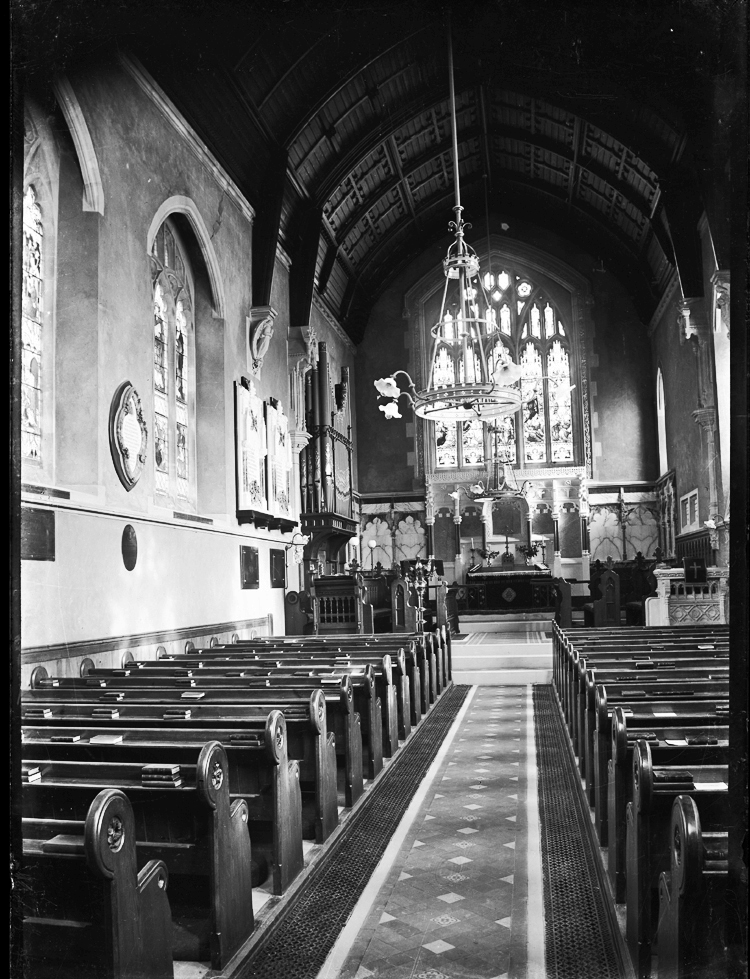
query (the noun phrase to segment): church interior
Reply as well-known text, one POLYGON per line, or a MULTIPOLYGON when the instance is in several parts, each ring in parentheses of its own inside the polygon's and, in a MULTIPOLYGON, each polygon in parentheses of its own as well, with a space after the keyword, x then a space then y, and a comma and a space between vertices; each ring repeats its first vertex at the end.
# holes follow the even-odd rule
POLYGON ((747 142, 746 3, 735 0, 593 3, 588 0, 386 0, 362 5, 315 0, 17 1, 11 4, 11 398, 10 613, 11 975, 31 979, 736 979, 747 975, 747 142))

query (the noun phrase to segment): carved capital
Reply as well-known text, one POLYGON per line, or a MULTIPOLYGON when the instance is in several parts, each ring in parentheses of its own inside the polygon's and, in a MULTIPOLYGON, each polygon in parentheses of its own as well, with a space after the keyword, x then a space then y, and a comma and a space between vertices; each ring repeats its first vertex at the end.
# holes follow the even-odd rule
POLYGON ((709 436, 713 438, 716 428, 717 422, 716 415, 716 411, 714 407, 702 407, 692 412, 693 417, 695 422, 705 429, 709 436))
POLYGON ((295 429, 289 431, 290 444, 293 453, 298 455, 307 445, 311 439, 311 435, 303 430, 295 429))

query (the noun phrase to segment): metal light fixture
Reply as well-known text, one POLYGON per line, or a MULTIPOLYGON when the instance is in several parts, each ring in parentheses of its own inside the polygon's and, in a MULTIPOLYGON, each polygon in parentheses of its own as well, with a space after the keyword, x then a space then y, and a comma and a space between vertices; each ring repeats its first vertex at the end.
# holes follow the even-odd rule
POLYGON ((303 559, 303 548, 309 543, 311 538, 307 535, 302 534, 300 531, 296 531, 293 536, 291 541, 285 545, 285 552, 293 548, 293 559, 296 564, 301 564, 303 559))
POLYGON ((452 46, 449 33, 449 72, 455 200, 454 208, 455 219, 448 224, 455 236, 442 263, 445 280, 439 319, 431 329, 432 340, 429 357, 429 373, 426 386, 418 390, 409 374, 402 370, 373 382, 380 397, 388 400, 378 406, 387 418, 400 418, 397 401, 403 393, 417 416, 434 421, 459 421, 480 418, 487 421, 515 413, 523 405, 519 384, 523 368, 514 364, 503 343, 492 344, 497 328, 476 252, 465 242, 465 232, 472 227, 463 221, 460 194, 457 133, 452 46), (396 382, 397 375, 405 376, 407 390, 403 391, 396 382))

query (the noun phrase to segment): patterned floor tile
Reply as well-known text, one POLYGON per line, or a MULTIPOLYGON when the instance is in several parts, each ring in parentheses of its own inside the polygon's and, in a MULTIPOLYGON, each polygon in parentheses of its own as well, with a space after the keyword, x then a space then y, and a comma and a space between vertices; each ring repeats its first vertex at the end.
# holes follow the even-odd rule
POLYGON ((517 842, 520 859, 525 859, 525 821, 518 828, 519 774, 511 775, 522 763, 511 761, 513 754, 525 755, 520 746, 525 700, 518 688, 477 687, 469 716, 465 718, 434 782, 441 790, 427 797, 396 862, 341 973, 341 979, 491 979, 505 977, 509 968, 517 842), (369 927, 369 941, 362 943, 362 937, 369 927))
POLYGON ((440 939, 439 939, 422 946, 426 949, 439 955, 456 947, 440 939))

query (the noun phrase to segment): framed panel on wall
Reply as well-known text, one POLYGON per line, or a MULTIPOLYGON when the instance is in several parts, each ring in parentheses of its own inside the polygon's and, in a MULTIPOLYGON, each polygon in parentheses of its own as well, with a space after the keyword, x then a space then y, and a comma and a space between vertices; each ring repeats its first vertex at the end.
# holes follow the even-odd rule
POLYGON ((240 545, 240 561, 241 589, 255 589, 259 588, 259 564, 258 549, 254 547, 248 546, 240 545))
POLYGON ((282 549, 270 549, 270 579, 272 588, 286 588, 286 568, 285 551, 282 549))
POLYGON ((256 395, 254 383, 250 381, 248 387, 235 383, 236 406, 236 467, 237 511, 267 511, 266 452, 266 432, 262 400, 256 395))

